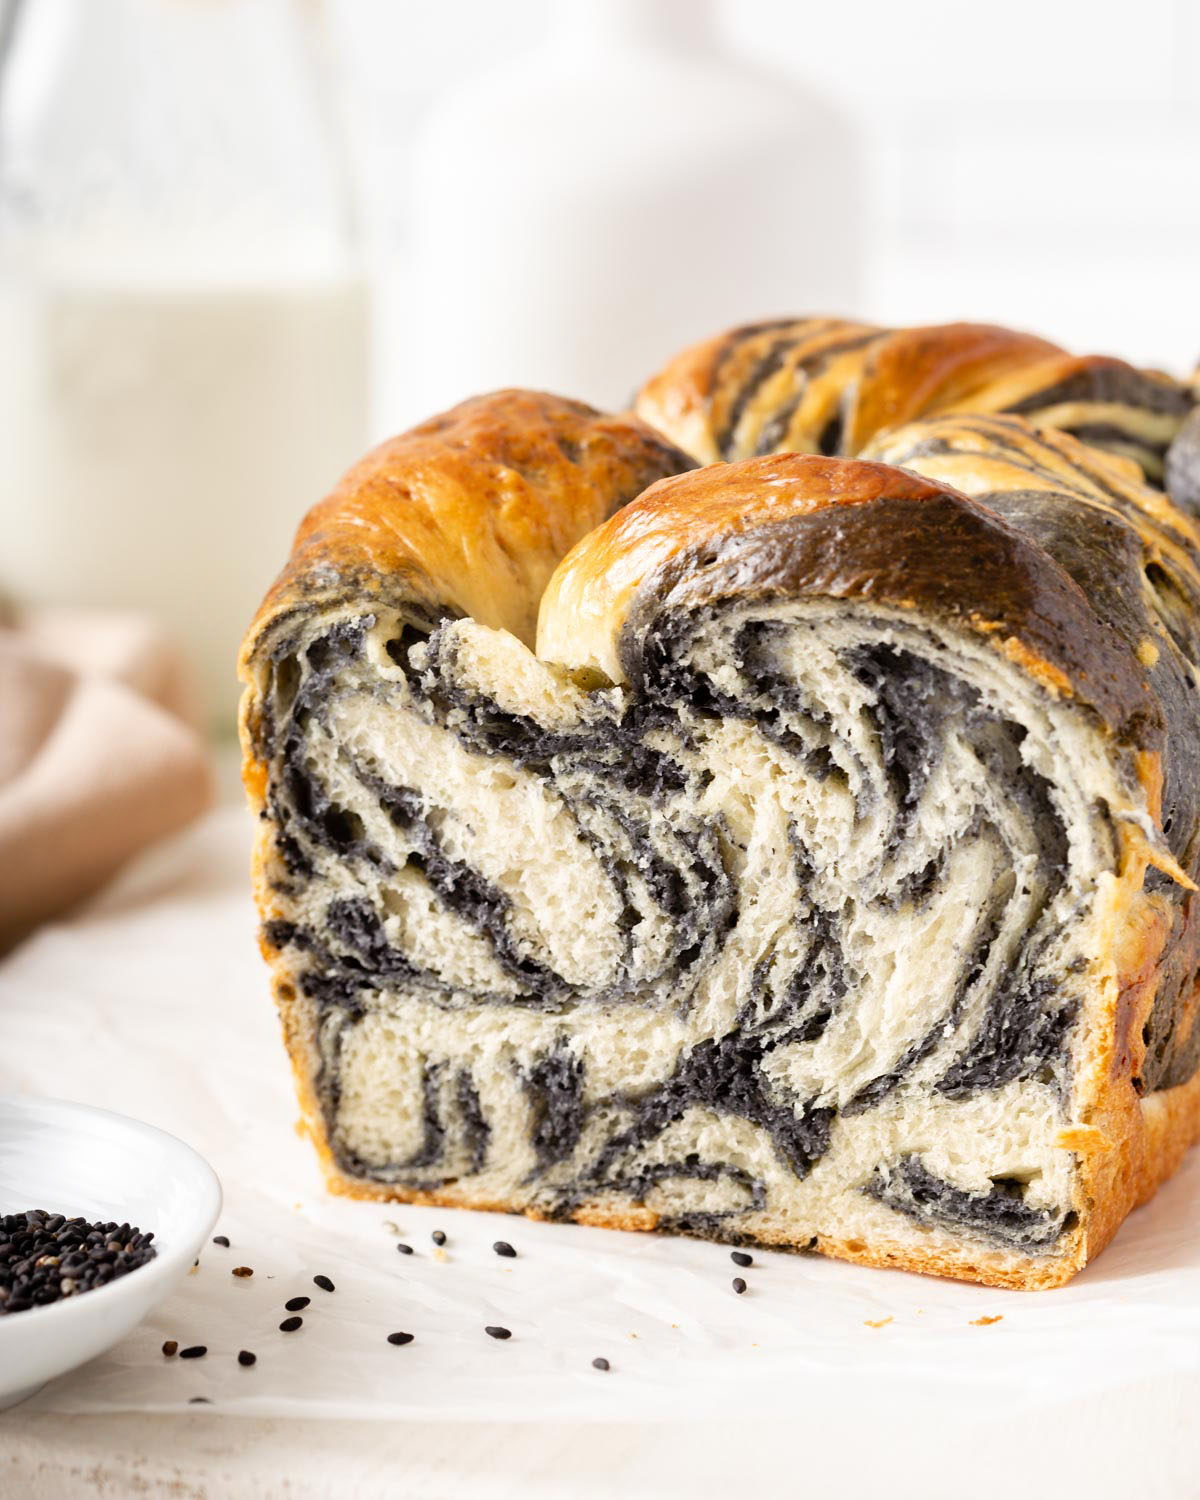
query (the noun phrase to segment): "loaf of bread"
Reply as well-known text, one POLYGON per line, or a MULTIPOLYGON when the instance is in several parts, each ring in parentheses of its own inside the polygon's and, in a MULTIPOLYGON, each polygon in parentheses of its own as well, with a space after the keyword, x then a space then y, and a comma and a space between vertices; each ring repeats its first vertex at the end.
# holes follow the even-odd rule
POLYGON ((1066 396, 1046 385, 1058 351, 993 329, 968 336, 962 328, 901 335, 806 322, 735 378, 740 336, 685 357, 642 391, 637 420, 522 391, 475 399, 374 451, 308 519, 242 650, 244 777, 259 824, 255 871, 263 941, 306 1122, 332 1187, 345 1192, 774 1245, 1015 1287, 1058 1286, 1100 1250, 1200 1132, 1200 916, 1200 529, 1143 476, 1159 473, 1188 412, 1187 388, 1104 361, 1066 396), (831 453, 774 452, 785 440, 831 453), (834 401, 822 383, 845 361, 834 401))

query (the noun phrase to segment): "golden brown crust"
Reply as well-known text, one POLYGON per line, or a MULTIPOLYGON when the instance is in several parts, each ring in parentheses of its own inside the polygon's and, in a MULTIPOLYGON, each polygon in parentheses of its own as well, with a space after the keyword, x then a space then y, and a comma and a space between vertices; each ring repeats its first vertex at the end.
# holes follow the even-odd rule
MULTIPOLYGON (((1144 1069, 1146 1025, 1164 980, 1165 968, 1177 940, 1172 904, 1160 893, 1143 891, 1147 854, 1136 838, 1127 842, 1125 866, 1110 902, 1111 978, 1091 1019, 1090 1035, 1084 1037, 1078 1090, 1084 1130, 1059 1144, 1075 1149, 1080 1167, 1076 1203, 1084 1221, 1085 1239, 1077 1265, 1093 1260, 1111 1240, 1130 1211, 1147 1200, 1178 1167, 1186 1150, 1200 1137, 1200 1072, 1175 1087, 1142 1094, 1140 1082, 1144 1069)), ((1192 980, 1187 1001, 1195 1008, 1196 958, 1194 946, 1187 959, 1192 980)))
POLYGON ((879 465, 848 463, 806 455, 784 455, 735 465, 713 464, 690 472, 682 486, 670 480, 658 483, 590 533, 563 559, 544 591, 539 621, 538 652, 543 658, 573 665, 596 665, 617 680, 623 675, 611 644, 638 591, 682 556, 698 554, 714 542, 724 545, 740 534, 829 507, 864 504, 882 496, 919 502, 943 492, 928 482, 879 465))
POLYGON ((1015 370, 1060 352, 1046 340, 990 325, 961 323, 896 331, 869 348, 861 371, 859 392, 846 427, 844 451, 857 454, 879 431, 947 410, 962 402, 967 410, 981 410, 972 400, 991 383, 1015 370))
POLYGON ((770 450, 817 448, 821 434, 860 371, 865 347, 887 332, 869 324, 827 318, 781 320, 739 328, 689 347, 674 358, 639 390, 635 405, 639 414, 703 463, 750 456, 762 450, 755 446, 759 427, 743 396, 748 387, 758 394, 763 371, 779 356, 778 368, 770 369, 762 399, 776 405, 798 389, 799 404, 770 450))
POLYGON ((688 467, 691 461, 634 417, 603 416, 584 404, 536 392, 508 390, 470 400, 371 450, 301 522, 287 566, 266 596, 247 635, 241 664, 245 681, 249 655, 271 623, 287 612, 358 594, 365 602, 414 602, 433 612, 466 615, 532 642, 541 590, 556 564, 573 543, 660 476, 688 467))
POLYGON ((681 352, 643 386, 635 402, 638 413, 706 464, 792 450, 856 456, 882 432, 901 424, 951 412, 1026 414, 1040 426, 1070 429, 1093 445, 1136 460, 1150 478, 1161 481, 1166 453, 1196 397, 1185 384, 1105 356, 1074 357, 1042 338, 987 324, 959 323, 892 330, 828 319, 784 319, 734 329, 681 352))
POLYGON ((1156 749, 1162 733, 1138 663, 1094 614, 1078 585, 1039 547, 989 509, 937 482, 885 464, 785 453, 728 465, 711 465, 661 481, 577 544, 547 584, 539 625, 538 654, 568 666, 598 668, 615 680, 638 680, 638 644, 653 634, 649 620, 666 611, 707 606, 726 597, 835 597, 927 613, 969 629, 1056 693, 1076 696, 1119 733, 1135 721, 1146 748, 1156 749))
POLYGON ((1073 1270, 1094 1259, 1110 1242, 1130 1212, 1151 1199, 1160 1186, 1175 1173, 1188 1149, 1200 1139, 1200 1073, 1185 1083, 1144 1096, 1132 1109, 1121 1108, 1123 1091, 1114 1086, 1105 1120, 1114 1132, 1103 1155, 1103 1166, 1084 1174, 1085 1190, 1092 1210, 1087 1222, 1086 1248, 1073 1270))

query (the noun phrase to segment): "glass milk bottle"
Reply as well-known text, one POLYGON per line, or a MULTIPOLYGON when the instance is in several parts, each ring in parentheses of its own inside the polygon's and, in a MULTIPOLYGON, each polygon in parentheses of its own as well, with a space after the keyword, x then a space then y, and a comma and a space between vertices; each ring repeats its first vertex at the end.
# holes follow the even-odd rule
POLYGON ((860 300, 859 151, 850 123, 815 88, 768 72, 727 53, 709 0, 557 0, 544 44, 445 93, 434 106, 416 145, 410 208, 412 304, 404 347, 407 368, 420 372, 419 387, 403 394, 413 417, 479 390, 506 384, 528 384, 610 406, 627 402, 634 387, 679 348, 736 323, 803 313, 853 313, 860 300))
POLYGON ((0 586, 15 602, 99 605, 147 610, 167 626, 195 662, 209 724, 220 733, 232 730, 236 703, 235 660, 239 638, 285 555, 298 519, 360 452, 366 434, 365 298, 346 173, 314 35, 321 17, 280 0, 39 0, 19 7, 0 82, 0 586))

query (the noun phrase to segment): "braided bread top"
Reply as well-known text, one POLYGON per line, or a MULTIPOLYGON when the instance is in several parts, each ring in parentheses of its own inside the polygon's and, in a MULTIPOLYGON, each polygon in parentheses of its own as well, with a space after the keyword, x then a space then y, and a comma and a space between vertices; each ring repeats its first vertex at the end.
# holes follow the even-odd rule
POLYGON ((402 606, 418 617, 467 615, 488 626, 503 628, 532 646, 541 591, 558 561, 577 540, 657 479, 690 466, 690 459, 634 417, 602 415, 584 403, 525 390, 507 390, 471 399, 376 447, 349 471, 328 497, 313 507, 301 521, 288 562, 264 599, 243 645, 242 673, 251 674, 251 658, 267 638, 299 617, 313 616, 355 600, 364 608, 402 606))
POLYGON ((1074 357, 1044 339, 986 324, 960 323, 893 330, 832 318, 798 318, 747 325, 702 342, 679 354, 643 386, 636 399, 636 413, 705 464, 791 450, 854 457, 882 430, 925 417, 960 412, 1022 415, 1036 427, 1063 429, 1092 446, 1135 461, 1149 480, 1162 482, 1167 451, 1196 399, 1188 384, 1105 356, 1074 357))
POLYGON ((1200 531, 1129 464, 1098 454, 1064 434, 1038 432, 1022 419, 947 417, 890 429, 858 460, 790 452, 707 466, 661 480, 579 542, 554 572, 543 597, 538 636, 539 655, 571 667, 599 669, 615 681, 638 681, 654 618, 665 612, 710 607, 722 598, 836 596, 952 619, 1013 660, 1051 692, 1088 703, 1116 734, 1158 749, 1162 716, 1148 688, 1147 667, 1175 648, 1170 622, 1185 660, 1200 660, 1200 531), (1178 624, 1168 616, 1174 596, 1183 606, 1178 624), (1157 589, 1145 587, 1145 568, 1162 580, 1157 589))

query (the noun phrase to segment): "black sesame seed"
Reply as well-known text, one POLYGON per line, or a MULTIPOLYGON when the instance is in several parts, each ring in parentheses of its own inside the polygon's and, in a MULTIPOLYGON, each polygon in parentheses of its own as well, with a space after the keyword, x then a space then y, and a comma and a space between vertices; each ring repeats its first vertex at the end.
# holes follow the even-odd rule
POLYGON ((288 1312, 298 1312, 308 1307, 311 1300, 308 1296, 296 1296, 285 1301, 285 1307, 288 1312))
POLYGON ((313 1283, 323 1290, 332 1293, 335 1289, 335 1285, 327 1275, 319 1274, 313 1277, 313 1283))
POLYGON ((517 1252, 510 1243, 503 1241, 498 1241, 493 1244, 493 1249, 496 1255, 506 1258, 516 1258, 517 1252))
POLYGON ((447 1237, 445 1232, 439 1229, 434 1229, 431 1234, 431 1239, 435 1245, 442 1246, 446 1245, 447 1237))
POLYGON ((414 1254, 412 1246, 406 1243, 401 1242, 397 1244, 396 1248, 398 1252, 404 1255, 410 1255, 414 1254))
POLYGON ((252 1352, 247 1350, 240 1350, 237 1356, 239 1365, 246 1367, 253 1366, 256 1362, 257 1355, 252 1352))
POLYGON ((278 1325, 281 1332, 291 1332, 301 1328, 304 1319, 296 1314, 285 1319, 278 1325))
POLYGON ((200 1396, 196 1396, 189 1399, 189 1404, 212 1404, 211 1399, 200 1396))
POLYGON ((610 1363, 608 1359, 603 1357, 598 1357, 592 1360, 592 1364, 595 1369, 602 1371, 610 1371, 610 1363))
POLYGON ((501 1326, 487 1325, 484 1331, 491 1338, 499 1340, 508 1340, 511 1336, 511 1330, 501 1326))
POLYGON ((730 1257, 735 1265, 745 1268, 750 1267, 753 1263, 753 1258, 751 1254, 737 1250, 733 1250, 730 1257))
POLYGON ((747 1290, 747 1283, 742 1277, 734 1277, 731 1284, 734 1292, 740 1295, 747 1290))
POLYGON ((179 1351, 179 1359, 191 1359, 204 1357, 208 1353, 207 1346, 198 1345, 196 1346, 190 1346, 179 1351))
POLYGON ((166 1340, 162 1346, 162 1354, 167 1357, 174 1356, 178 1350, 178 1343, 174 1340, 166 1340))
POLYGON ((394 1332, 387 1335, 387 1340, 390 1344, 398 1346, 406 1345, 412 1342, 414 1338, 413 1334, 406 1332, 394 1332))
POLYGON ((218 1235, 213 1237, 212 1243, 225 1248, 230 1248, 230 1240, 225 1235, 218 1235))

